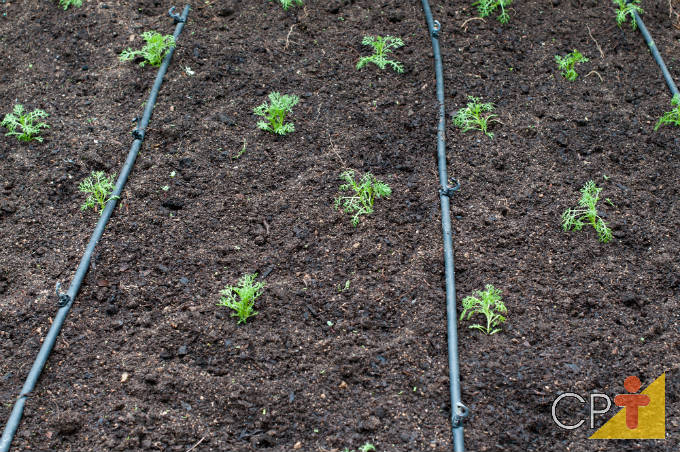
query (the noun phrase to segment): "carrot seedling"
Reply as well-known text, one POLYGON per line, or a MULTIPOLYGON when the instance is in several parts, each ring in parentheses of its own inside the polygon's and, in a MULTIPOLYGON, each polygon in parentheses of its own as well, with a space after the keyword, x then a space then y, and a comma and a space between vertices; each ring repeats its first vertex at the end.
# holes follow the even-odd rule
POLYGON ((9 136, 16 136, 19 141, 30 141, 35 140, 42 142, 44 138, 37 136, 41 128, 50 128, 46 123, 42 122, 36 124, 35 121, 49 116, 45 111, 37 109, 29 113, 25 113, 24 107, 20 104, 15 104, 13 112, 6 115, 0 125, 7 128, 10 131, 4 135, 9 136))
POLYGON ((59 0, 59 6, 63 7, 64 10, 68 9, 70 6, 81 7, 83 2, 83 0, 59 0))
POLYGON ((469 320, 472 315, 481 314, 485 316, 486 320, 486 325, 476 324, 469 326, 469 328, 477 329, 489 335, 494 334, 501 331, 500 324, 505 322, 506 318, 502 314, 507 314, 507 309, 501 300, 501 291, 497 289, 492 285, 485 285, 485 291, 476 291, 474 296, 465 297, 462 302, 463 310, 460 317, 460 321, 469 320))
POLYGON ((279 0, 284 10, 288 10, 290 7, 294 5, 301 6, 303 5, 303 0, 279 0))
POLYGON ((661 125, 673 125, 680 126, 680 95, 676 94, 671 101, 671 103, 675 108, 670 111, 665 113, 659 120, 656 125, 654 130, 657 131, 661 125))
POLYGON ((511 4, 513 0, 480 0, 472 4, 477 7, 480 17, 487 17, 493 13, 496 9, 500 7, 501 13, 496 19, 503 24, 508 23, 510 18, 505 8, 511 4))
POLYGON ((564 232, 572 230, 579 231, 587 224, 592 225, 596 231, 600 242, 605 243, 609 242, 612 238, 612 234, 611 230, 597 212, 597 203, 599 200, 599 195, 602 189, 597 187, 593 180, 586 183, 580 190, 582 195, 579 201, 579 208, 575 208, 567 209, 562 215, 562 224, 564 232))
POLYGON ((262 293, 265 283, 261 282, 255 283, 255 278, 257 277, 257 273, 253 274, 247 274, 240 278, 237 286, 228 286, 220 292, 222 296, 218 305, 227 307, 235 311, 230 316, 239 318, 238 323, 246 323, 247 319, 258 314, 254 309, 254 302, 262 293))
POLYGON ((157 67, 161 65, 163 59, 170 49, 175 47, 175 39, 173 35, 163 35, 154 31, 147 31, 141 35, 147 44, 140 50, 136 50, 128 49, 122 52, 119 58, 122 61, 126 61, 133 60, 138 57, 145 59, 139 64, 143 68, 147 63, 157 67))
POLYGON ((272 132, 281 135, 285 135, 295 131, 293 122, 284 124, 285 118, 287 114, 292 112, 292 108, 299 103, 299 97, 294 95, 282 95, 277 92, 271 92, 269 96, 270 103, 265 102, 254 109, 254 114, 265 117, 266 121, 260 121, 256 124, 260 129, 272 132))
POLYGON ((371 173, 366 173, 360 180, 356 181, 352 169, 342 173, 339 177, 347 182, 339 187, 339 191, 349 191, 354 192, 348 196, 340 196, 335 199, 334 204, 335 208, 339 210, 341 209, 348 213, 353 214, 352 221, 352 226, 357 227, 361 215, 367 215, 372 213, 374 202, 376 198, 387 197, 391 196, 391 188, 385 183, 376 179, 371 173))
POLYGON ((619 28, 624 23, 630 18, 631 24, 632 29, 634 30, 638 27, 634 16, 634 12, 641 14, 644 12, 640 5, 640 0, 613 0, 613 3, 618 6, 618 10, 616 12, 616 21, 619 28))
POLYGON ((489 122, 499 122, 494 119, 498 115, 491 113, 494 109, 493 103, 481 103, 480 98, 472 96, 468 96, 469 101, 466 107, 459 110, 453 120, 454 126, 461 128, 462 132, 466 132, 470 130, 479 130, 489 137, 493 139, 494 134, 488 131, 489 122))
POLYGON ((569 81, 573 81, 579 76, 574 69, 575 64, 589 61, 590 60, 575 49, 572 53, 567 54, 564 56, 555 55, 555 60, 557 63, 563 77, 569 81))
POLYGON ((372 47, 374 51, 374 54, 370 56, 360 58, 359 62, 357 63, 356 68, 360 69, 370 62, 376 65, 381 69, 385 69, 388 64, 398 73, 404 73, 403 64, 397 61, 389 60, 386 58, 386 54, 391 53, 393 50, 404 46, 403 40, 397 37, 387 36, 383 37, 379 36, 365 36, 362 41, 363 45, 372 47))
POLYGON ((85 179, 79 186, 79 191, 89 194, 86 201, 81 207, 81 211, 92 207, 95 211, 99 208, 101 216, 108 200, 119 198, 111 195, 115 187, 114 181, 116 174, 107 177, 103 171, 93 171, 90 176, 85 179))

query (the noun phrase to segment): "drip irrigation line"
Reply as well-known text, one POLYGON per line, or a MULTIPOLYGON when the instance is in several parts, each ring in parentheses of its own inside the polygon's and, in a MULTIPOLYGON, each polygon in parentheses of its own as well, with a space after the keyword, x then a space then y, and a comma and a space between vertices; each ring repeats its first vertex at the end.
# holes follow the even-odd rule
POLYGON ((450 210, 450 197, 461 187, 456 180, 452 179, 450 184, 447 171, 446 158, 445 129, 446 122, 445 117, 443 74, 441 55, 439 45, 439 36, 441 29, 441 24, 437 21, 433 21, 431 10, 428 0, 421 0, 431 38, 435 63, 436 83, 436 91, 439 104, 439 119, 437 135, 437 155, 440 184, 439 194, 442 216, 442 225, 444 249, 447 325, 448 355, 453 450, 457 452, 464 452, 463 421, 469 413, 468 408, 462 403, 459 372, 457 322, 454 264, 450 210))
MULTIPOLYGON (((57 313, 25 382, 20 394, 14 405, 0 440, 0 452, 8 452, 22 416, 27 398, 31 395, 56 341, 58 335, 89 268, 91 257, 115 208, 132 168, 143 141, 146 128, 150 120, 161 84, 174 52, 172 47, 163 59, 150 94, 142 117, 133 135, 135 139, 131 147, 111 197, 101 215, 80 262, 67 293, 61 293, 59 282, 56 286, 59 308, 57 313)), ((181 16, 173 13, 174 7, 170 10, 169 14, 174 20, 176 24, 174 35, 176 41, 179 36, 187 19, 190 7, 186 5, 181 16)))
POLYGON ((634 19, 650 50, 655 60, 659 66, 663 74, 665 80, 673 96, 680 95, 678 89, 659 52, 655 43, 641 18, 637 12, 638 11, 633 11, 634 19))

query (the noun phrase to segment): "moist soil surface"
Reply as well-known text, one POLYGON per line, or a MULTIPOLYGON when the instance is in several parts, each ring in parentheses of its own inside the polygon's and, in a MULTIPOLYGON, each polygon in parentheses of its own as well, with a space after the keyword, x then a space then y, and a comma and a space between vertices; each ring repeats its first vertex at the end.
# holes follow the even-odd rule
MULTIPOLYGON (((135 167, 39 383, 28 400, 13 450, 338 451, 371 442, 381 451, 449 451, 451 446, 442 240, 435 155, 437 115, 432 50, 420 2, 357 0, 309 1, 286 12, 274 1, 193 3, 135 167), (343 169, 372 173, 392 187, 392 197, 376 201, 375 212, 353 227, 348 216, 332 206, 343 169), (290 116, 296 131, 283 138, 258 130, 252 110, 273 90, 302 98, 290 116), (255 271, 267 286, 254 305, 259 314, 239 326, 226 307, 217 306, 220 290, 255 271), (405 73, 353 66, 370 50, 360 44, 364 35, 399 35, 406 45, 389 56, 404 63, 405 73)), ((638 31, 615 25, 613 7, 605 2, 556 0, 515 2, 509 25, 478 17, 468 1, 432 1, 433 17, 440 21, 445 83, 449 174, 463 184, 452 203, 458 301, 489 283, 502 290, 509 317, 499 334, 489 336, 460 325, 461 396, 472 412, 464 427, 469 450, 546 451, 677 450, 680 284, 679 137, 675 127, 652 128, 670 106, 670 94, 638 31), (645 386, 666 373, 666 440, 592 441, 589 420, 579 430, 561 430, 551 419, 551 404, 562 392, 620 394, 625 377, 636 374, 645 386), (577 203, 581 186, 592 179, 603 189, 598 209, 615 236, 609 244, 599 244, 595 231, 562 232, 560 214, 577 203), (495 139, 454 128, 450 119, 472 94, 496 105, 495 139), (591 59, 577 66, 578 80, 566 82, 553 60, 575 48, 591 59)), ((69 284, 99 214, 79 209, 85 198, 76 187, 92 171, 119 172, 129 147, 135 117, 140 115, 157 71, 116 59, 126 47, 140 48, 143 30, 173 31, 166 1, 90 1, 64 12, 51 1, 20 0, 0 4, 0 94, 3 115, 18 103, 50 113, 44 142, 19 143, 12 137, 0 138, 0 418, 4 424, 56 311, 55 283, 69 284)), ((680 64, 678 17, 665 2, 645 2, 644 19, 672 73, 680 64)), ((571 399, 560 404, 556 414, 567 425, 588 417, 588 406, 571 399)), ((595 415, 596 428, 612 415, 595 415)))

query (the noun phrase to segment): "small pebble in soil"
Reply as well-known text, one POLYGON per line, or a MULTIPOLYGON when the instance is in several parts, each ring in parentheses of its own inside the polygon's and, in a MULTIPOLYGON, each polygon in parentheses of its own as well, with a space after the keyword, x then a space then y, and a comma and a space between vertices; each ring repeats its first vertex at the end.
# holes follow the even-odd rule
POLYGON ((413 435, 407 432, 400 432, 399 437, 402 442, 407 443, 411 441, 413 436, 413 435))
POLYGON ((188 284, 189 281, 188 278, 184 277, 181 277, 179 280, 180 283, 183 284, 188 284))
POLYGON ((60 414, 52 420, 51 424, 57 431, 61 435, 70 435, 77 432, 82 426, 83 420, 78 413, 71 411, 67 411, 60 414))
POLYGON ((373 416, 369 416, 368 418, 360 422, 358 428, 359 431, 372 432, 376 430, 380 427, 380 421, 377 417, 373 416))
POLYGON ((486 217, 484 221, 486 225, 489 225, 493 223, 497 220, 496 216, 493 215, 486 217))
POLYGON ((178 210, 182 209, 184 205, 184 201, 180 199, 176 198, 171 198, 167 199, 162 202, 162 206, 168 209, 173 210, 178 210))
POLYGON ((183 345, 178 348, 178 352, 177 353, 179 357, 186 356, 188 353, 187 346, 185 345, 183 345))
POLYGON ((217 117, 219 121, 223 123, 228 126, 233 126, 236 124, 234 119, 224 113, 219 113, 217 117))
POLYGON ((173 357, 172 353, 168 350, 164 350, 159 354, 160 358, 164 360, 168 360, 172 358, 173 357))

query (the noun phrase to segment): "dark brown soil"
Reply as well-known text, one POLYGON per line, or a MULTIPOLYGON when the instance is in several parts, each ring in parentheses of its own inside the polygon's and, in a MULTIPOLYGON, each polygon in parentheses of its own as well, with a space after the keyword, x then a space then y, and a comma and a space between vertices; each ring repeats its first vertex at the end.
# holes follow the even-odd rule
MULTIPOLYGON (((446 451, 451 449, 442 247, 435 152, 436 107, 432 53, 420 2, 357 0, 309 1, 287 12, 265 0, 242 2, 225 0, 195 3, 161 92, 142 152, 38 386, 30 398, 13 449, 70 451, 151 450, 194 451, 338 451, 371 442, 381 451, 446 451), (348 216, 332 209, 341 170, 370 171, 391 185, 394 194, 353 229, 348 216), (260 314, 241 326, 218 303, 219 291, 250 271, 265 275, 266 291, 255 305, 260 314), (273 90, 302 97, 292 116, 297 132, 281 139, 256 129, 252 110, 273 90), (364 34, 400 35, 407 45, 393 54, 407 69, 402 75, 369 67, 355 71, 364 34), (233 159, 245 141, 246 153, 233 159)), ((450 116, 473 94, 495 103, 501 124, 494 124, 495 140, 448 127, 449 172, 463 183, 453 200, 457 289, 459 299, 490 283, 502 289, 509 313, 503 332, 489 337, 461 325, 460 351, 463 398, 473 414, 464 427, 469 450, 546 451, 678 450, 680 266, 679 140, 676 128, 652 130, 657 118, 670 107, 668 90, 639 33, 616 25, 608 2, 565 0, 515 2, 509 25, 477 20, 469 1, 433 1, 434 17, 441 21, 447 109, 450 116), (562 392, 619 394, 626 376, 638 375, 645 385, 667 371, 667 441, 589 441, 592 428, 562 431, 550 420, 551 403, 562 392), (615 234, 611 244, 599 244, 592 229, 566 234, 560 227, 560 213, 577 202, 579 187, 593 178, 614 205, 599 204, 615 234), (561 77, 552 58, 576 48, 590 58, 572 84, 561 77)), ((130 144, 134 117, 140 114, 156 71, 116 60, 122 49, 140 44, 139 33, 152 28, 169 34, 174 26, 165 14, 171 4, 154 0, 89 2, 63 12, 51 1, 19 0, 0 4, 0 95, 3 115, 17 102, 50 113, 44 143, 19 144, 11 136, 0 139, 0 416, 3 426, 56 310, 53 285, 69 283, 98 215, 80 210, 79 182, 93 170, 119 171, 130 144)), ((644 19, 673 73, 680 67, 677 21, 665 2, 646 2, 644 19)), ((588 415, 586 407, 575 404, 559 414, 570 423, 588 415)))

